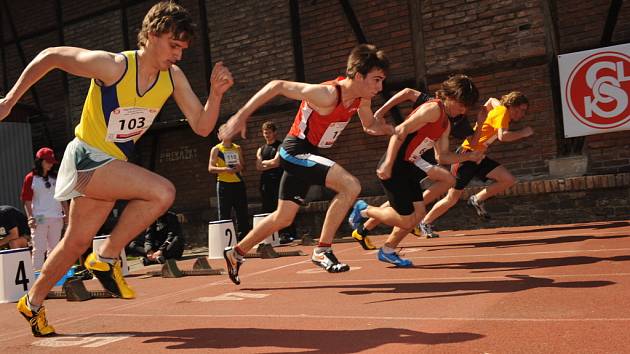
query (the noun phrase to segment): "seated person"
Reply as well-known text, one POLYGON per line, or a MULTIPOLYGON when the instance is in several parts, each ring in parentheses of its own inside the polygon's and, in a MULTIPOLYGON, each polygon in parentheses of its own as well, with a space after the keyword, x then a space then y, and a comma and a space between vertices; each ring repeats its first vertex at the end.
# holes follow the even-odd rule
POLYGON ((8 249, 23 248, 29 247, 30 235, 30 230, 28 224, 28 220, 24 214, 16 208, 8 205, 2 205, 0 208, 0 250, 8 249))
POLYGON ((164 263, 166 259, 176 259, 182 256, 185 244, 181 227, 177 214, 170 210, 161 216, 147 229, 145 233, 131 242, 127 248, 128 253, 143 256, 143 264, 146 265, 158 263, 164 263), (144 248, 141 247, 142 242, 144 242, 144 248))

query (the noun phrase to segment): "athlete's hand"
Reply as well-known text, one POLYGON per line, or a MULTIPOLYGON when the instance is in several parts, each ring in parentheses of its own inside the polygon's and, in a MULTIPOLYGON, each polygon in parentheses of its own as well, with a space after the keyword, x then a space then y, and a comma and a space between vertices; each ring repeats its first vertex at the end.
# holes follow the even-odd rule
POLYGON ((227 122, 220 127, 218 133, 218 137, 220 140, 232 138, 240 132, 242 138, 246 140, 246 128, 247 130, 246 122, 246 118, 242 117, 237 113, 230 118, 227 122))
POLYGON ((387 180, 391 178, 392 172, 392 168, 391 164, 383 163, 377 168, 376 173, 379 179, 383 180, 387 180))
POLYGON ((232 86, 234 82, 231 73, 228 68, 223 65, 223 62, 220 61, 215 64, 211 74, 210 82, 211 84, 211 93, 214 93, 218 95, 222 95, 232 86))
POLYGON ((522 133, 524 138, 528 137, 534 134, 534 130, 530 127, 528 126, 522 129, 522 133))
POLYGON ((9 115, 13 107, 13 105, 9 100, 5 98, 1 98, 0 101, 0 121, 1 121, 9 115))
POLYGON ((483 152, 479 151, 473 151, 473 152, 465 154, 464 156, 466 157, 468 161, 472 161, 478 164, 485 156, 485 155, 483 152))

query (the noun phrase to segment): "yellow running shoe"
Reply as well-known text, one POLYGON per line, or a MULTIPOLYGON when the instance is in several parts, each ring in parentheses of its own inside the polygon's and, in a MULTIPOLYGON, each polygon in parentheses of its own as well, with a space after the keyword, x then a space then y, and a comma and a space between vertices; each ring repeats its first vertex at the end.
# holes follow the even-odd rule
POLYGON ((356 241, 360 243, 360 244, 364 250, 373 250, 377 248, 372 244, 370 240, 367 236, 363 236, 359 234, 357 230, 353 230, 352 235, 352 236, 356 241))
POLYGON ((54 328, 48 324, 46 317, 45 310, 44 306, 41 306, 38 312, 33 311, 28 307, 26 299, 27 299, 27 295, 22 296, 17 303, 17 309, 20 314, 28 321, 31 327, 32 333, 35 337, 39 337, 52 336, 56 335, 54 328))
POLYGON ((105 289, 112 293, 115 296, 125 299, 130 299, 135 298, 135 293, 133 289, 128 286, 122 274, 121 265, 121 261, 117 260, 112 267, 109 263, 103 262, 98 260, 96 255, 93 251, 87 258, 85 262, 85 267, 95 275, 105 289))

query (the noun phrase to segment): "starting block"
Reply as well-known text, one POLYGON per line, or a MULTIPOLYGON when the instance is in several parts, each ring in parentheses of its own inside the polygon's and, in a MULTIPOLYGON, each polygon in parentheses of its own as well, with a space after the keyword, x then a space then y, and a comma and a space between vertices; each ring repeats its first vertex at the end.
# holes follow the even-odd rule
POLYGON ((221 220, 209 222, 208 231, 208 251, 209 253, 208 258, 213 259, 223 259, 223 252, 226 247, 233 246, 237 243, 237 237, 232 220, 221 220))
POLYGON ((35 277, 32 265, 31 254, 28 248, 19 248, 0 251, 0 303, 16 302, 29 291, 35 281, 35 277))
POLYGON ((160 271, 153 271, 147 272, 148 275, 155 276, 160 276, 166 278, 177 278, 185 276, 194 276, 217 275, 225 274, 224 269, 212 269, 206 257, 198 257, 193 265, 193 270, 180 270, 175 260, 173 259, 167 259, 160 271))
POLYGON ((245 255, 245 258, 259 258, 266 259, 282 257, 291 256, 303 256, 307 254, 299 250, 297 251, 284 251, 278 252, 274 249, 272 245, 264 243, 258 245, 255 253, 250 252, 245 255))
POLYGON ((89 300, 93 298, 115 298, 116 296, 106 290, 99 290, 93 291, 87 290, 82 280, 77 278, 70 278, 62 285, 62 291, 49 291, 47 298, 50 299, 62 299, 64 298, 68 301, 82 301, 89 300))
MULTIPOLYGON (((268 244, 275 247, 280 245, 279 235, 277 231, 272 234, 268 236, 262 241, 258 245, 264 244, 268 244)), ((255 226, 263 220, 263 219, 269 215, 269 213, 265 213, 261 214, 257 214, 253 215, 253 227, 257 227, 255 226)))

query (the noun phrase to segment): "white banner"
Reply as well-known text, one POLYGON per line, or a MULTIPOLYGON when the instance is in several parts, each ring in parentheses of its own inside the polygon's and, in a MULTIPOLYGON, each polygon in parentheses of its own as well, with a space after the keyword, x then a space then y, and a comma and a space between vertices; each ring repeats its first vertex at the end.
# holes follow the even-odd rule
POLYGON ((558 56, 564 128, 564 137, 573 137, 625 130, 630 130, 630 44, 620 45, 561 55, 558 56))

